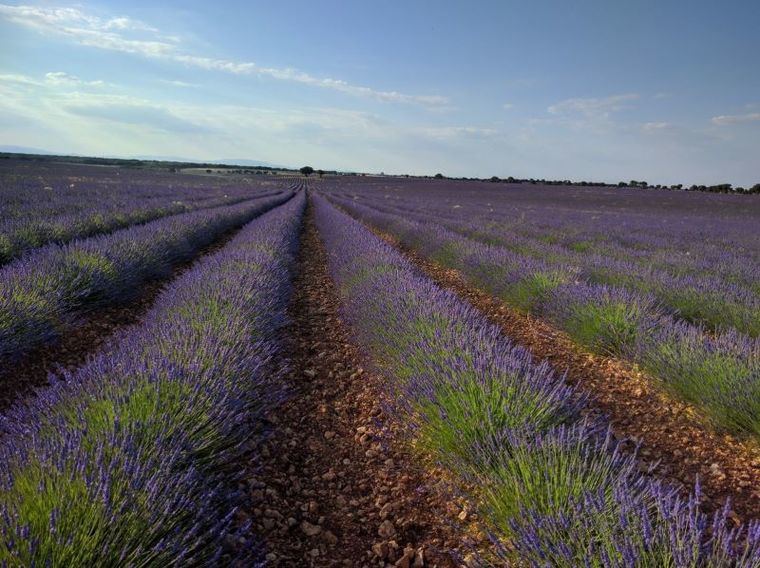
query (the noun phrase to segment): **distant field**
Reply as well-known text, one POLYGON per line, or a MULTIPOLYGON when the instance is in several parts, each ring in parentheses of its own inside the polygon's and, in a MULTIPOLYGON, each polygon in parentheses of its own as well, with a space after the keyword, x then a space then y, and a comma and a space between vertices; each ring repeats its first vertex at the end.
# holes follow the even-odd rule
POLYGON ((760 196, 604 187, 552 186, 376 176, 297 176, 291 171, 256 173, 209 167, 145 168, 2 160, 0 175, 0 566, 108 566, 228 565, 317 566, 760 566, 760 196))

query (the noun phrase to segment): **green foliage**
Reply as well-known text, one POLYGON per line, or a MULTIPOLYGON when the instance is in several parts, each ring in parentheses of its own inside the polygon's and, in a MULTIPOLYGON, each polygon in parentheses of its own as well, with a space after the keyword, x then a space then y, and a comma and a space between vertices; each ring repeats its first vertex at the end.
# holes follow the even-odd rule
POLYGON ((578 342, 593 351, 607 355, 625 355, 634 347, 641 334, 642 328, 641 324, 647 315, 637 303, 613 302, 592 302, 576 304, 570 308, 570 314, 565 319, 563 324, 565 331, 578 342))
POLYGON ((535 312, 540 305, 548 298, 552 291, 567 280, 566 275, 560 272, 536 272, 525 276, 521 279, 505 288, 501 295, 504 300, 514 307, 521 311, 528 313, 535 312))
POLYGON ((572 440, 565 436, 554 437, 551 433, 537 442, 528 440, 513 444, 509 454, 497 452, 497 462, 481 473, 481 494, 489 519, 502 534, 510 534, 512 530, 510 524, 521 516, 523 511, 529 511, 540 516, 548 516, 572 512, 572 504, 582 500, 586 494, 602 494, 609 505, 608 513, 610 524, 614 525, 616 512, 613 497, 615 485, 621 478, 621 465, 613 453, 597 447, 582 438, 572 440))
POLYGON ((33 558, 46 558, 55 566, 80 566, 89 559, 97 556, 96 549, 101 541, 101 534, 109 528, 104 503, 89 492, 80 472, 69 470, 66 465, 63 472, 54 466, 32 462, 15 475, 13 487, 8 491, 0 493, 0 500, 18 512, 19 517, 24 519, 33 535, 48 535, 36 543, 37 549, 26 558, 11 558, 4 547, 0 545, 0 563, 7 563, 11 566, 33 566, 33 558), (59 534, 72 539, 67 542, 60 542, 59 534), (50 531, 51 519, 55 519, 54 530, 50 531))
POLYGON ((704 325, 713 331, 723 329, 734 328, 753 337, 760 337, 760 311, 726 299, 717 291, 698 290, 691 288, 674 288, 663 289, 660 294, 666 304, 678 311, 680 317, 690 322, 704 325))
POLYGON ((4 263, 8 261, 12 258, 14 251, 13 243, 7 234, 0 233, 0 263, 4 263))
POLYGON ((118 271, 113 262, 103 254, 82 250, 73 250, 64 258, 65 265, 60 275, 61 280, 63 284, 62 289, 67 291, 70 300, 82 300, 86 299, 91 301, 101 299, 101 291, 107 289, 109 285, 116 283, 119 277, 118 271))
POLYGON ((686 400, 701 407, 716 424, 733 433, 751 432, 760 436, 760 365, 757 360, 749 361, 724 349, 707 350, 687 339, 675 337, 669 340, 649 343, 641 357, 641 366, 660 381, 663 386, 686 400))
POLYGON ((460 364, 454 377, 436 384, 430 396, 420 400, 415 409, 416 419, 419 423, 419 444, 440 462, 456 468, 464 466, 475 471, 483 467, 484 449, 497 445, 508 455, 511 450, 502 436, 505 431, 543 431, 562 422, 566 417, 557 412, 557 405, 536 389, 527 388, 518 378, 494 371, 485 375, 477 370, 471 361, 463 369, 460 364))

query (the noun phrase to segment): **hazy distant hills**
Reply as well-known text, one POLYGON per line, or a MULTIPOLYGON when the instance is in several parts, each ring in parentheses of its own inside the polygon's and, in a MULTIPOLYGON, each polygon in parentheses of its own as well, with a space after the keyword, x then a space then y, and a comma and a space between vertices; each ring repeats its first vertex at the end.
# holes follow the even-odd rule
MULTIPOLYGON (((103 158, 133 159, 153 161, 161 161, 185 163, 193 163, 235 165, 253 167, 267 167, 274 168, 293 169, 286 166, 280 165, 258 160, 246 159, 219 159, 203 160, 177 156, 159 155, 142 155, 122 156, 108 155, 103 158)), ((0 152, 46 155, 67 155, 81 157, 91 157, 88 155, 63 152, 54 152, 38 148, 13 145, 0 145, 0 152)))

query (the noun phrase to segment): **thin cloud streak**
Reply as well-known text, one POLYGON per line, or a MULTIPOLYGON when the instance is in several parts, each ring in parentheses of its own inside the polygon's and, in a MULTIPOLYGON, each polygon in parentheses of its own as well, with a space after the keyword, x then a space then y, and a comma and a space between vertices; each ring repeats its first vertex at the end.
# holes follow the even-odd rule
POLYGON ((57 34, 85 46, 168 60, 209 71, 217 71, 240 75, 257 75, 336 91, 354 96, 368 98, 383 102, 414 104, 435 108, 448 104, 448 98, 436 95, 413 95, 393 91, 377 90, 369 87, 356 85, 337 79, 317 77, 296 69, 259 66, 255 63, 212 58, 182 53, 178 48, 176 38, 160 35, 159 30, 136 20, 125 17, 118 17, 105 20, 85 13, 76 8, 50 8, 30 6, 15 6, 0 4, 0 16, 13 23, 33 29, 39 32, 57 34), (152 39, 138 39, 127 37, 122 33, 130 31, 154 34, 152 39))
POLYGON ((560 115, 565 114, 580 114, 590 118, 606 118, 612 113, 622 110, 628 107, 627 103, 639 99, 640 95, 632 93, 599 98, 573 98, 562 101, 548 107, 547 110, 550 114, 560 115))
POLYGON ((760 121, 760 113, 755 112, 741 115, 722 115, 713 117, 711 121, 713 124, 722 126, 736 124, 760 121))

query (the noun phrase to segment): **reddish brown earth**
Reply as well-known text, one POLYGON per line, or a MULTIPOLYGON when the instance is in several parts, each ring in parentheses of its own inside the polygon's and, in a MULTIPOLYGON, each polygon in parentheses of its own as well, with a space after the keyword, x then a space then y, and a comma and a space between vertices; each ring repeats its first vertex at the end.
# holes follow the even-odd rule
POLYGON ((287 379, 292 390, 291 397, 268 416, 274 431, 258 450, 260 459, 250 465, 246 478, 253 505, 242 517, 252 519, 252 538, 265 539, 267 565, 294 567, 361 566, 448 567, 474 563, 473 548, 477 519, 461 501, 452 498, 440 472, 428 467, 407 447, 404 427, 387 414, 382 379, 366 370, 363 358, 339 316, 339 305, 334 286, 327 273, 325 253, 309 213, 305 225, 290 312, 292 323, 285 335, 291 346, 286 352, 291 362, 287 379))
POLYGON ((62 334, 57 340, 30 351, 17 360, 0 359, 0 411, 6 409, 15 401, 31 393, 34 389, 48 384, 49 374, 62 370, 72 371, 82 365, 120 330, 129 325, 137 324, 153 305, 157 297, 170 282, 192 267, 200 258, 218 251, 238 232, 239 228, 226 232, 213 243, 200 251, 192 260, 179 263, 173 267, 172 272, 167 278, 147 282, 137 291, 134 299, 126 304, 95 309, 84 315, 76 325, 62 334))
POLYGON ((738 439, 718 431, 693 407, 677 400, 662 391, 651 377, 646 376, 624 361, 594 355, 580 348, 565 334, 543 321, 512 309, 483 291, 468 284, 459 272, 432 262, 402 246, 391 236, 369 228, 397 248, 425 274, 442 287, 453 291, 480 311, 491 322, 501 327, 505 335, 518 344, 528 349, 537 360, 546 359, 560 373, 567 373, 567 381, 589 395, 589 413, 606 416, 617 438, 639 443, 643 469, 655 466, 653 474, 690 490, 699 477, 705 510, 714 510, 730 499, 732 511, 730 515, 736 524, 760 517, 760 448, 756 442, 738 439))

